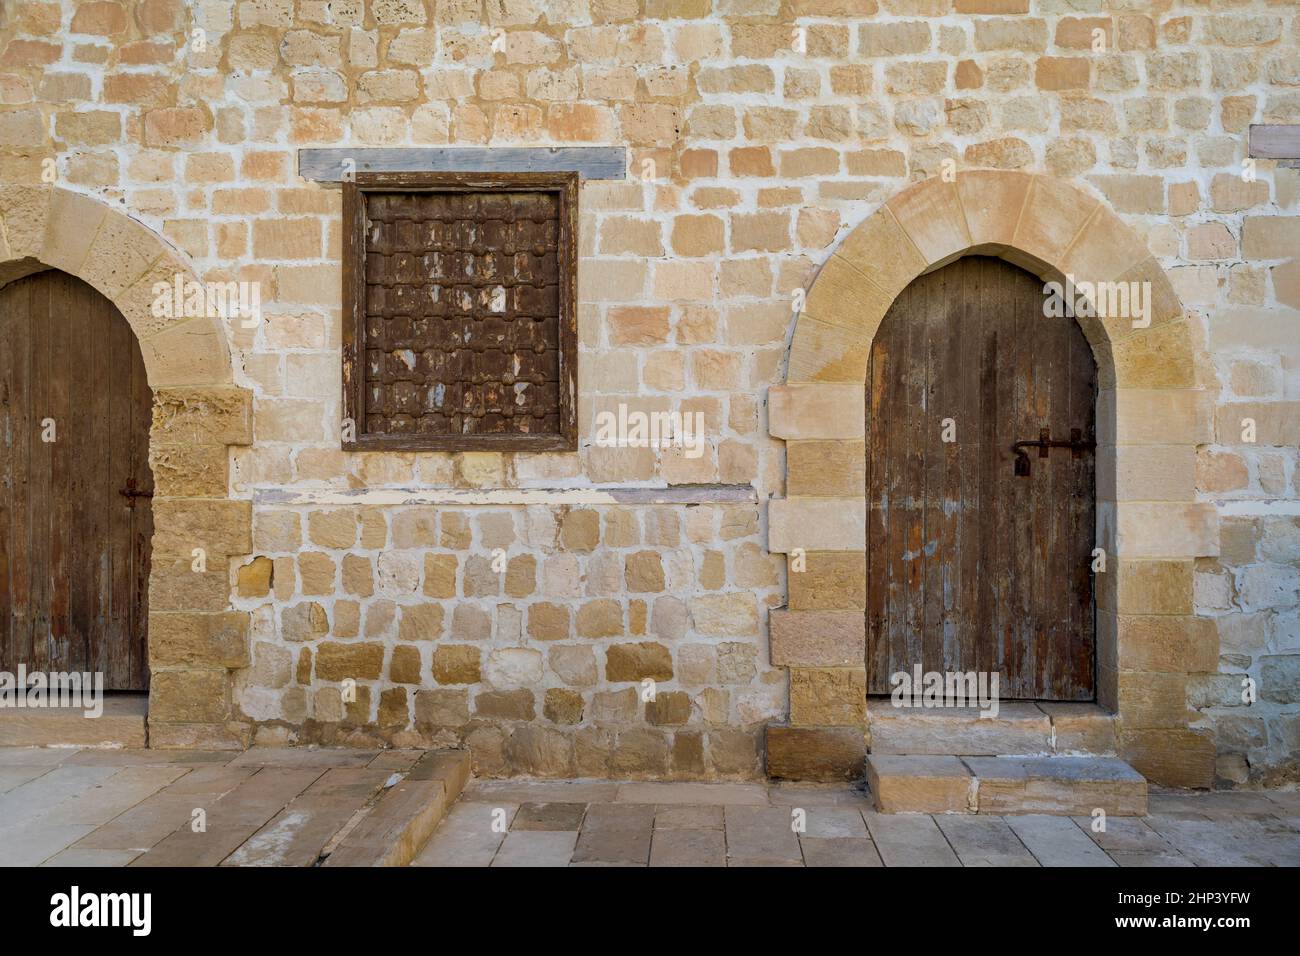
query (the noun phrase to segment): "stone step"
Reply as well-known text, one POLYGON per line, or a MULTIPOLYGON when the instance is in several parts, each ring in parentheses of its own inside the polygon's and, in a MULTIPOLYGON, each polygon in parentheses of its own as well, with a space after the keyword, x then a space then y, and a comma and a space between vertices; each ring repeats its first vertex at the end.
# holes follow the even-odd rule
POLYGON ((1113 816, 1143 816, 1147 808, 1147 785, 1145 779, 1124 761, 1113 757, 1050 756, 982 757, 947 755, 896 755, 871 753, 866 762, 867 781, 878 810, 884 813, 917 812, 925 813, 1046 814, 1089 816, 1098 808, 1113 816))
POLYGON ((387 790, 352 826, 341 833, 336 845, 329 851, 321 865, 360 867, 389 866, 407 866, 420 851, 469 780, 471 764, 469 750, 431 751, 420 758, 403 779, 387 790))
POLYGON ((875 699, 868 701, 868 725, 871 753, 890 755, 975 756, 1022 755, 1046 755, 1072 753, 1114 753, 1114 717, 1095 704, 1001 702, 995 716, 982 716, 978 708, 907 708, 895 706, 890 700, 875 699))
POLYGON ((140 749, 146 747, 147 694, 114 694, 103 696, 103 712, 97 717, 88 716, 82 708, 0 708, 0 747, 63 747, 67 746, 140 749))

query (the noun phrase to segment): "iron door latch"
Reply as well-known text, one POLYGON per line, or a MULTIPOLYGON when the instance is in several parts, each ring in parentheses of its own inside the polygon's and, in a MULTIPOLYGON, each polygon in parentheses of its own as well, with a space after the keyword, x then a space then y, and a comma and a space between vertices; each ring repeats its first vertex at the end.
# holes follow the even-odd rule
POLYGON ((1038 440, 1022 440, 1013 444, 1012 451, 1016 456, 1014 468, 1016 476, 1029 476, 1031 472, 1031 463, 1025 448, 1037 447, 1039 459, 1047 459, 1051 448, 1069 448, 1073 459, 1080 459, 1085 452, 1092 452, 1095 448, 1095 442, 1084 439, 1080 428, 1070 429, 1070 439, 1051 439, 1049 428, 1041 428, 1038 440))

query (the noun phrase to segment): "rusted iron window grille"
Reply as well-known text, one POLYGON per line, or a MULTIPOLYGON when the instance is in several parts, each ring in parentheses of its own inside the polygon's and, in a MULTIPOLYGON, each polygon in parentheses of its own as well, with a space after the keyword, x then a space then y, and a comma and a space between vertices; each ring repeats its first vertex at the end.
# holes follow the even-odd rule
POLYGON ((577 172, 489 174, 363 173, 344 183, 343 340, 343 414, 356 430, 345 450, 458 450, 539 451, 576 449, 576 349, 577 172))

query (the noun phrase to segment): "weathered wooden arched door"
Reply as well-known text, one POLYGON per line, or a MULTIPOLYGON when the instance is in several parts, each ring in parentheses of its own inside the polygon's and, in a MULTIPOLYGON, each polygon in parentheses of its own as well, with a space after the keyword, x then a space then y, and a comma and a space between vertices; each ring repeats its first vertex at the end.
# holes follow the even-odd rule
POLYGON ((1045 316, 1043 282, 1002 260, 972 255, 917 279, 896 299, 873 340, 867 388, 868 604, 867 611, 869 692, 889 694, 895 672, 998 672, 1002 699, 1085 701, 1094 699, 1095 644, 1091 554, 1094 544, 1094 430, 1096 369, 1090 348, 1075 319, 1045 316), (1077 429, 1076 448, 1023 446, 1026 454, 1018 470, 1013 445, 1019 441, 1069 440, 1077 429))
POLYGON ((110 301, 82 281, 58 271, 44 271, 0 288, 0 532, 0 670, 13 672, 23 663, 28 672, 103 672, 105 689, 145 690, 149 683, 146 653, 147 598, 152 522, 150 495, 153 485, 148 460, 151 395, 138 342, 125 319, 110 301))

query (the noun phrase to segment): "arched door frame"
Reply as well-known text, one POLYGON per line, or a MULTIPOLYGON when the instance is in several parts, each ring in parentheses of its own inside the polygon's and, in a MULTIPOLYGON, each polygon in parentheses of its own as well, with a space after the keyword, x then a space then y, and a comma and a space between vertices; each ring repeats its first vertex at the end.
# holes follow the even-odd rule
POLYGON ((88 283, 118 307, 138 339, 154 400, 150 437, 150 463, 155 485, 152 563, 149 585, 149 743, 156 747, 247 747, 250 729, 231 699, 231 671, 248 665, 248 612, 232 610, 230 570, 232 559, 251 552, 251 502, 230 497, 228 477, 229 446, 252 443, 251 392, 234 384, 227 326, 219 315, 175 316, 154 308, 157 284, 199 282, 196 272, 179 252, 148 227, 95 199, 55 186, 0 186, 0 285, 45 269, 57 269, 88 283))
MULTIPOLYGON (((865 455, 864 388, 872 339, 893 300, 914 278, 970 253, 999 256, 1047 281, 1146 283, 1150 320, 1136 327, 1128 315, 1079 320, 1098 364, 1097 545, 1107 553, 1107 571, 1097 581, 1098 704, 1114 717, 1113 739, 1120 754, 1156 783, 1205 786, 1213 780, 1214 744, 1209 734, 1189 728, 1185 692, 1188 675, 1217 668, 1217 635, 1193 614, 1192 577, 1195 558, 1219 554, 1218 516, 1212 505, 1195 501, 1194 468, 1197 445, 1211 440, 1211 399, 1197 381, 1194 330, 1164 271, 1139 236, 1094 195, 1052 177, 1013 171, 977 170, 917 182, 893 197, 847 236, 820 269, 795 324, 785 384, 769 390, 769 435, 787 442, 787 497, 770 502, 769 550, 788 555, 790 601, 770 617, 772 662, 791 669, 791 694, 864 686, 866 490, 835 487, 835 462, 865 455)), ((806 707, 792 698, 791 722, 768 726, 769 772, 781 776, 852 777, 870 743, 866 714, 855 695, 843 702, 860 720, 832 725, 800 721, 800 714, 846 713, 845 707, 806 707)))

